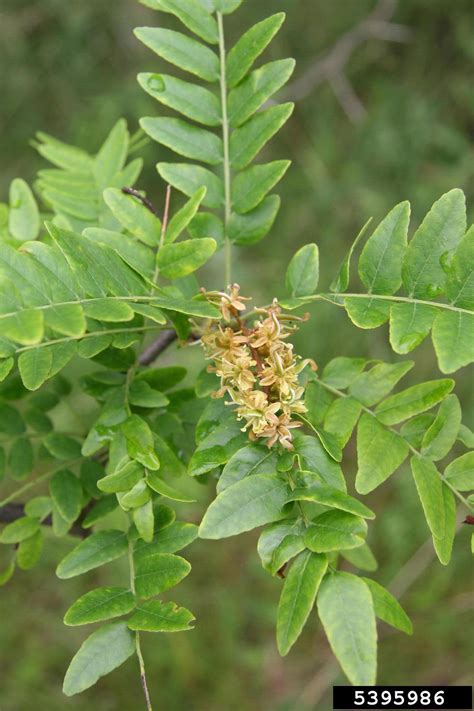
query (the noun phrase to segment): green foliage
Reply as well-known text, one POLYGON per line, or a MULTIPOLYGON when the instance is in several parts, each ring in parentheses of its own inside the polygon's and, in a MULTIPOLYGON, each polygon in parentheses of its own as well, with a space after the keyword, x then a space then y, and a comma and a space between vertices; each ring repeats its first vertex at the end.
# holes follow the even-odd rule
MULTIPOLYGON (((267 399, 275 380, 259 391, 266 404, 255 403, 248 415, 276 428, 276 440, 252 441, 229 405, 240 404, 233 390, 220 400, 209 397, 225 374, 203 371, 183 384, 187 371, 179 366, 149 367, 175 337, 181 347, 208 334, 210 321, 222 319, 218 339, 237 338, 249 330, 239 299, 222 291, 231 281, 231 245, 253 245, 269 232, 280 208, 280 197, 270 193, 290 166, 286 159, 252 163, 293 113, 293 103, 276 104, 272 98, 291 76, 295 61, 283 58, 253 67, 283 24, 282 12, 251 26, 227 53, 223 19, 240 5, 239 0, 145 0, 148 7, 171 15, 186 31, 140 27, 134 34, 157 55, 206 85, 160 73, 140 73, 139 84, 153 99, 180 115, 142 118, 142 132, 188 162, 158 162, 158 175, 189 199, 170 213, 169 189, 162 217, 143 192, 134 188, 142 166, 141 159, 128 160, 144 139, 141 131, 131 137, 124 119, 117 122, 95 155, 39 132, 35 148, 55 167, 41 170, 34 186, 41 206, 23 179, 13 180, 0 234, 0 474, 8 486, 0 510, 47 480, 49 494, 30 498, 0 533, 0 543, 9 547, 10 560, 0 576, 3 585, 18 567, 26 571, 40 560, 45 526, 51 526, 54 536, 84 538, 57 564, 57 578, 69 579, 128 556, 129 584, 90 590, 71 605, 63 620, 71 627, 124 617, 95 630, 72 659, 64 683, 65 695, 80 693, 136 653, 147 689, 139 633, 188 631, 195 617, 188 609, 157 598, 186 579, 192 567, 178 552, 197 539, 222 539, 262 527, 257 548, 265 572, 284 579, 277 615, 277 647, 286 656, 301 634, 314 606, 336 657, 351 684, 372 685, 376 677, 376 617, 410 635, 412 623, 395 598, 376 581, 338 570, 340 556, 360 571, 375 571, 378 564, 366 541, 375 512, 346 490, 346 448, 354 439, 357 451, 356 493, 364 496, 382 484, 410 457, 414 483, 440 563, 449 564, 456 530, 456 499, 469 509, 473 501, 462 494, 474 489, 472 452, 450 454, 461 444, 472 449, 472 433, 462 422, 461 407, 451 379, 427 380, 393 392, 415 362, 389 362, 337 355, 316 375, 296 360, 290 365, 279 360, 273 375, 286 386, 285 407, 305 398, 293 421, 278 420, 267 399), (198 499, 191 487, 215 481, 217 494, 198 525, 176 520, 175 504, 179 511, 198 499), (213 292, 201 289, 195 273, 225 245, 225 272, 213 292), (72 390, 88 406, 69 431, 61 423, 72 390), (83 359, 80 376, 66 366, 83 359), (33 477, 14 490, 12 481, 33 477), (147 332, 157 338, 148 349, 147 332)), ((467 231, 463 192, 455 189, 441 196, 408 242, 410 207, 406 201, 395 206, 368 238, 357 262, 364 293, 349 293, 351 260, 370 223, 362 228, 331 285, 332 293, 319 292, 319 246, 313 242, 298 249, 287 266, 285 284, 288 296, 279 303, 291 311, 318 299, 345 309, 354 325, 367 330, 389 322, 391 349, 404 356, 431 332, 441 372, 450 373, 472 361, 473 228, 467 231)), ((277 357, 282 324, 295 318, 280 313, 275 302, 262 329, 269 344, 262 363, 256 346, 248 350, 258 374, 277 357)), ((229 362, 243 378, 246 366, 229 362)))

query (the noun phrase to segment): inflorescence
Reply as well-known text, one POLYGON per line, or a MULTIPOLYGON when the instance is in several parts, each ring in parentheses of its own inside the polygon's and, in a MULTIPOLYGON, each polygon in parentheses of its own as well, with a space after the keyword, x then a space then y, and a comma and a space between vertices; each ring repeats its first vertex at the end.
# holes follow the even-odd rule
POLYGON ((250 439, 264 438, 269 448, 278 442, 286 449, 293 449, 291 430, 301 426, 302 422, 294 417, 303 414, 307 411, 303 401, 304 389, 298 382, 298 376, 308 364, 315 371, 317 367, 312 359, 303 359, 293 353, 293 345, 286 340, 298 328, 288 323, 305 319, 283 314, 276 299, 268 308, 255 309, 254 313, 258 315, 251 328, 247 326, 242 316, 247 298, 241 296, 239 284, 229 286, 227 292, 205 292, 208 300, 219 307, 222 317, 221 323, 210 323, 201 339, 208 360, 212 360, 215 365, 208 366, 208 371, 213 372, 220 378, 221 386, 212 396, 217 397, 230 396, 229 404, 236 406, 237 418, 246 422, 241 431, 248 431, 250 439))

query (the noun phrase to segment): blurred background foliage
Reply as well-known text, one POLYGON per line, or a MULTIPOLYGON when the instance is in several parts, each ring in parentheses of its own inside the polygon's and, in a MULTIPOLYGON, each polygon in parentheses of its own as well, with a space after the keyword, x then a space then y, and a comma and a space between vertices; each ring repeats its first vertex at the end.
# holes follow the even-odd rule
MULTIPOLYGON (((321 251, 323 287, 327 286, 356 233, 370 215, 376 223, 397 201, 410 199, 415 226, 435 199, 454 186, 466 190, 472 222, 474 101, 472 63, 474 56, 472 1, 393 0, 393 20, 409 30, 402 43, 370 38, 353 50, 344 72, 361 104, 351 118, 328 81, 319 82, 299 103, 291 120, 267 150, 268 159, 290 157, 294 164, 279 189, 283 208, 270 236, 257 245, 235 252, 235 277, 258 304, 283 291, 283 275, 288 259, 304 242, 317 241, 321 251)), ((0 0, 0 76, 1 194, 16 175, 32 181, 42 159, 27 145, 38 129, 95 152, 118 116, 126 117, 133 132, 140 116, 157 114, 158 106, 136 86, 137 71, 160 71, 160 61, 133 38, 132 27, 159 23, 158 15, 130 0, 0 0)), ((218 542, 198 542, 189 551, 194 573, 180 586, 178 601, 197 612, 196 632, 171 636, 147 635, 144 644, 156 706, 171 711, 225 711, 233 709, 287 711, 325 710, 331 706, 331 684, 343 683, 315 618, 287 660, 277 658, 273 626, 281 581, 264 576, 255 552, 255 535, 218 542)), ((447 570, 433 560, 431 544, 422 545, 428 535, 407 466, 366 502, 379 513, 369 540, 380 562, 379 581, 392 584, 416 626, 413 639, 381 629, 379 684, 430 684, 469 683, 474 658, 472 581, 467 527, 461 525, 451 565, 447 570)), ((30 708, 131 711, 143 707, 137 669, 133 661, 81 696, 67 699, 61 695, 62 676, 70 658, 86 634, 84 630, 63 628, 61 618, 71 601, 95 584, 120 584, 125 572, 118 567, 59 584, 54 575, 55 563, 70 546, 70 541, 51 541, 46 552, 47 564, 27 573, 18 572, 0 596, 0 710, 22 711, 30 708)), ((229 22, 229 45, 247 27, 271 12, 287 11, 287 21, 271 51, 275 57, 290 55, 297 59, 296 80, 371 12, 375 0, 255 0, 245 3, 229 22)), ((394 360, 384 328, 368 332, 352 329, 342 310, 319 304, 296 339, 298 350, 323 364, 334 355, 363 355, 394 360)), ((153 166, 167 154, 155 144, 143 152, 146 166, 139 185, 158 206, 163 202, 164 188, 153 166)), ((438 377, 431 345, 426 343, 411 355, 418 361, 412 378, 438 377)), ((465 408, 465 422, 472 427, 472 382, 464 370, 457 374, 457 392, 465 408)), ((203 276, 207 287, 219 284, 220 263, 203 276)), ((355 469, 354 448, 349 448, 346 468, 350 482, 355 469)), ((166 362, 182 358, 181 352, 166 355, 166 362)), ((197 370, 199 357, 195 349, 191 358, 197 370)), ((201 503, 212 494, 202 489, 201 503)))

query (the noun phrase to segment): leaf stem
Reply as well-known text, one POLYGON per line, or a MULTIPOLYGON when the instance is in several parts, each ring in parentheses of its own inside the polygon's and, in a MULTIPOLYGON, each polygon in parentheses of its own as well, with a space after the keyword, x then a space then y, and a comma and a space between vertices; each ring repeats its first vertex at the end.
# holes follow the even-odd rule
MULTIPOLYGON (((147 682, 145 666, 144 660, 141 648, 139 631, 135 631, 135 639, 136 653, 138 658, 140 670, 140 676, 147 707, 147 711, 153 711, 149 692, 147 682)), ((128 553, 130 576, 130 587, 131 591, 135 596, 135 571, 133 555, 133 543, 129 540, 128 547, 128 553)))
MULTIPOLYGON (((441 473, 437 470, 440 478, 451 490, 456 497, 465 505, 468 510, 474 512, 474 507, 472 507, 467 499, 445 479, 441 473)), ((422 453, 411 445, 409 441, 394 428, 386 425, 387 429, 400 437, 407 445, 409 449, 415 456, 422 457, 422 453)), ((325 383, 320 378, 316 381, 324 388, 338 397, 347 398, 349 395, 325 383)), ((361 406, 362 410, 373 417, 377 418, 376 412, 366 407, 358 401, 361 406)))
POLYGON ((36 478, 18 489, 0 502, 0 508, 13 501, 24 493, 55 474, 56 472, 68 467, 72 466, 82 460, 82 457, 66 462, 62 462, 61 464, 36 478))
POLYGON ((225 237, 225 286, 231 285, 232 252, 230 240, 228 236, 228 226, 231 214, 231 178, 229 148, 229 131, 227 101, 226 60, 225 38, 224 34, 223 17, 221 12, 217 12, 217 19, 219 35, 220 71, 220 80, 222 115, 222 124, 224 181, 224 194, 225 198, 224 211, 225 237))

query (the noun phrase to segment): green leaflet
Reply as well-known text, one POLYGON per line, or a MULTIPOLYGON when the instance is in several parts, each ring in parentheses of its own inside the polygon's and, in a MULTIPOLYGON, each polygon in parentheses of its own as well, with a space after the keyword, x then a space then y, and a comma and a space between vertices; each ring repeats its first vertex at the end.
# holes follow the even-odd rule
POLYGON ((166 74, 140 73, 137 78, 141 87, 154 98, 166 106, 201 124, 214 127, 219 125, 221 121, 221 116, 219 100, 212 92, 205 88, 182 80, 166 74))
POLYGON ((338 463, 331 458, 320 441, 314 437, 305 435, 298 434, 294 438, 294 442, 295 450, 299 457, 302 469, 316 472, 326 484, 342 491, 346 491, 346 483, 341 468, 338 463))
POLYGON ((160 478, 156 472, 149 472, 146 479, 148 486, 162 496, 169 499, 185 503, 191 503, 197 500, 176 489, 160 478))
POLYGON ((358 266, 360 278, 370 293, 381 294, 394 294, 401 285, 401 274, 402 262, 405 254, 407 242, 407 234, 410 216, 410 205, 406 201, 394 207, 391 211, 379 225, 366 243, 360 257, 358 266))
POLYGON ((34 567, 39 561, 42 552, 44 540, 42 531, 38 530, 34 535, 21 541, 18 546, 16 554, 16 563, 21 570, 28 570, 34 567))
POLYGON ((428 381, 411 387, 387 398, 378 405, 375 411, 378 419, 383 423, 387 425, 393 425, 429 409, 442 400, 451 391, 455 384, 453 380, 449 379, 434 381, 428 381))
POLYGON ((362 405, 356 400, 350 397, 340 398, 333 401, 327 410, 324 416, 324 429, 335 436, 341 447, 345 446, 349 440, 356 425, 362 410, 362 405))
POLYGON ((144 0, 146 4, 155 9, 175 15, 185 26, 204 40, 212 44, 216 44, 218 37, 218 32, 216 20, 209 14, 206 7, 202 4, 200 5, 193 0, 144 0))
POLYGON ((365 234, 373 218, 369 218, 369 219, 360 230, 356 238, 352 244, 346 256, 340 266, 338 273, 331 283, 330 286, 330 290, 334 292, 345 292, 348 288, 350 276, 350 269, 353 252, 360 241, 365 234))
POLYGON ((185 276, 195 271, 208 261, 215 252, 217 245, 213 239, 207 238, 196 240, 187 240, 174 244, 165 244, 159 251, 157 257, 157 265, 162 275, 170 279, 174 279, 185 276))
POLYGON ((472 310, 474 307, 474 226, 471 226, 459 244, 448 270, 446 286, 446 293, 450 303, 456 306, 472 310))
POLYGON ((392 474, 403 462, 406 458, 409 450, 408 445, 397 433, 387 429, 374 417, 367 413, 363 413, 359 421, 357 433, 357 449, 358 469, 355 484, 357 492, 361 494, 366 494, 376 488, 392 474))
POLYGON ((410 304, 406 303, 399 303, 391 306, 390 311, 390 343, 392 348, 396 353, 405 354, 411 351, 415 348, 428 336, 438 311, 433 307, 417 303, 410 304))
POLYGON ((200 166, 187 164, 165 163, 158 163, 157 168, 160 176, 168 183, 185 194, 190 197, 196 193, 201 187, 206 187, 206 194, 202 202, 203 206, 211 208, 217 208, 222 207, 224 200, 224 190, 222 180, 207 169, 200 166))
POLYGON ((375 515, 370 509, 356 499, 337 489, 321 484, 322 485, 313 486, 309 488, 296 488, 292 491, 288 501, 310 501, 321 504, 328 507, 348 512, 363 518, 374 519, 375 515))
POLYGON ((78 517, 81 511, 83 498, 83 491, 79 479, 70 471, 66 469, 56 472, 51 479, 49 486, 51 497, 61 516, 68 522, 74 522, 78 517))
POLYGON ((133 488, 126 492, 121 493, 117 497, 122 508, 122 509, 126 510, 138 508, 148 503, 151 497, 151 493, 145 480, 141 479, 133 488))
POLYGON ((164 603, 158 600, 151 600, 151 601, 140 603, 133 614, 128 621, 128 627, 133 630, 147 631, 152 632, 172 632, 185 631, 191 629, 191 623, 195 618, 193 614, 185 608, 179 607, 173 602, 164 603))
MULTIPOLYGON (((146 246, 138 242, 136 238, 117 232, 100 228, 87 228, 82 232, 87 238, 108 246, 115 250, 118 255, 133 269, 146 278, 151 278, 153 274, 154 262, 154 256, 152 251, 146 246)), ((85 309, 87 315, 94 317, 94 316, 85 309)), ((112 320, 111 318, 99 319, 102 320, 112 320)))
POLYGON ((341 572, 336 572, 325 577, 321 585, 317 601, 318 613, 332 649, 342 668, 351 683, 355 685, 375 685, 376 669, 377 635, 374 608, 370 591, 364 581, 353 575, 341 572))
POLYGON ((307 548, 317 553, 323 553, 343 549, 348 549, 357 547, 363 544, 367 531, 367 525, 363 519, 345 511, 334 509, 325 512, 316 517, 308 528, 304 536, 304 541, 307 548))
POLYGON ((448 565, 450 562, 456 529, 456 501, 453 492, 443 483, 442 488, 444 507, 444 514, 445 528, 444 535, 440 538, 433 537, 433 544, 438 558, 443 565, 448 565))
POLYGON ((125 437, 129 456, 147 468, 154 470, 159 469, 160 465, 159 459, 155 451, 153 435, 147 422, 142 418, 137 415, 131 415, 122 425, 122 431, 125 437))
POLYGON ((369 329, 375 328, 383 324, 388 320, 390 312, 390 306, 388 302, 385 302, 376 296, 372 297, 368 295, 361 298, 350 297, 344 298, 344 305, 348 315, 352 322, 360 328, 369 329))
POLYGON ((230 91, 228 103, 230 125, 235 128, 243 124, 277 91, 287 82, 293 72, 295 64, 294 59, 284 59, 268 63, 248 75, 240 84, 230 91))
POLYGON ((469 452, 454 460, 447 466, 444 472, 444 477, 448 480, 450 484, 460 491, 467 491, 474 490, 474 452, 469 452))
POLYGON ((434 298, 444 290, 446 275, 440 261, 445 254, 455 249, 462 238, 466 227, 465 200, 464 195, 460 189, 454 189, 445 194, 433 205, 415 234, 409 244, 403 267, 403 283, 410 296, 421 298, 434 298))
POLYGON ((18 366, 23 383, 28 390, 37 390, 44 382, 48 377, 51 369, 52 361, 52 354, 50 350, 46 348, 34 348, 20 354, 18 361, 18 366))
POLYGON ((447 455, 456 441, 459 430, 462 415, 461 408, 458 398, 454 395, 448 395, 441 404, 437 416, 423 437, 421 453, 426 457, 435 461, 442 459, 447 455))
POLYGON ((16 544, 36 534, 40 528, 40 521, 36 518, 32 518, 28 516, 24 516, 11 523, 7 524, 0 534, 0 543, 7 544, 16 544))
POLYGON ((265 145, 278 131, 288 119, 292 113, 294 106, 291 102, 285 104, 273 106, 258 113, 248 121, 241 127, 232 132, 230 139, 230 156, 231 164, 235 170, 241 170, 247 167, 265 145))
POLYGON ((109 322, 119 322, 132 320, 134 316, 134 311, 126 302, 120 301, 115 301, 112 299, 95 299, 84 303, 84 311, 88 317, 109 322))
POLYGON ((99 150, 94 160, 93 171, 98 187, 103 189, 111 185, 114 177, 121 171, 124 166, 128 152, 129 134, 127 129, 127 125, 124 119, 120 119, 115 125, 99 150))
POLYGON ((259 205, 265 196, 276 184, 283 176, 290 165, 290 161, 284 160, 278 160, 270 163, 255 165, 238 174, 235 178, 232 185, 232 201, 233 207, 237 213, 242 214, 248 213, 259 205))
POLYGON ((56 571, 57 576, 62 579, 67 579, 81 574, 118 558, 126 553, 128 546, 127 537, 124 532, 117 530, 105 530, 93 534, 77 545, 59 564, 56 571))
POLYGON ((95 631, 87 638, 71 661, 64 680, 63 691, 68 697, 83 691, 96 683, 99 678, 109 673, 126 661, 135 651, 135 638, 128 628, 126 622, 116 622, 104 626, 95 631))
POLYGON ((366 578, 361 578, 368 587, 372 597, 375 612, 376 616, 388 624, 397 629, 410 635, 413 633, 413 628, 412 623, 399 603, 385 588, 373 580, 366 578))
POLYGON ((237 85, 245 76, 255 61, 271 41, 280 28, 285 18, 285 13, 277 13, 254 25, 242 36, 228 54, 226 64, 226 77, 228 85, 231 88, 237 85))
POLYGON ((294 561, 286 578, 280 599, 277 616, 277 643, 279 652, 283 657, 287 654, 299 636, 313 607, 320 584, 327 569, 328 562, 326 556, 313 553, 309 551, 304 551, 294 561))
POLYGON ((336 357, 329 362, 324 368, 321 378, 324 382, 333 387, 341 389, 347 388, 364 369, 367 362, 364 358, 358 358, 336 357))
POLYGON ((313 243, 304 246, 298 250, 292 258, 288 266, 286 274, 286 287, 288 292, 294 297, 307 296, 312 294, 316 291, 319 279, 319 251, 317 245, 313 243))
POLYGON ((307 409, 305 416, 308 421, 314 426, 322 423, 333 401, 332 395, 321 384, 318 380, 314 380, 307 383, 305 390, 305 406, 307 409))
POLYGON ((140 120, 140 126, 152 139, 165 146, 182 156, 214 165, 220 164, 223 159, 222 139, 210 131, 194 126, 178 118, 164 117, 153 118, 147 117, 140 120))
POLYGON ((142 557, 146 558, 158 554, 172 554, 186 547, 198 537, 198 527, 193 524, 174 521, 164 528, 160 528, 155 534, 152 543, 147 543, 139 542, 135 545, 134 556, 137 564, 142 557))
POLYGON ((432 533, 434 538, 443 538, 445 534, 445 512, 441 478, 433 462, 423 457, 414 456, 411 460, 411 464, 412 472, 428 525, 432 533))
POLYGON ((223 491, 249 475, 258 474, 273 474, 276 470, 278 456, 276 452, 269 449, 265 446, 257 443, 251 443, 237 451, 227 462, 217 483, 217 494, 223 491))
POLYGON ((132 509, 132 518, 139 535, 146 542, 151 542, 154 534, 154 515, 153 504, 151 500, 149 500, 142 505, 132 509))
POLYGON ((26 436, 15 440, 10 448, 7 462, 7 466, 11 477, 17 480, 22 479, 31 473, 34 465, 34 454, 31 442, 26 436))
POLYGON ((72 626, 92 623, 105 620, 124 615, 134 609, 135 605, 135 600, 133 595, 130 590, 122 587, 105 587, 93 590, 80 597, 67 611, 64 618, 64 624, 72 626))
POLYGON ((228 226, 228 231, 229 239, 234 243, 240 245, 247 245, 254 244, 267 235, 273 225, 280 207, 280 198, 276 195, 272 195, 266 197, 257 207, 242 216, 232 211, 228 226))
POLYGON ((137 482, 141 480, 144 475, 144 468, 140 463, 133 461, 125 463, 122 467, 107 476, 100 479, 97 483, 97 487, 102 491, 109 493, 116 493, 130 490, 137 482))
POLYGON ((366 542, 363 545, 353 549, 347 549, 341 552, 341 556, 354 566, 364 571, 373 572, 377 570, 378 564, 371 549, 366 542))
POLYGON ((147 245, 153 247, 158 243, 161 231, 161 223, 158 217, 154 215, 151 211, 134 197, 130 195, 126 195, 120 190, 116 188, 109 188, 104 191, 104 200, 119 222, 132 234, 147 245))
POLYGON ((9 198, 10 208, 8 216, 8 227, 9 231, 14 238, 23 242, 36 239, 40 229, 40 219, 39 212, 36 201, 31 190, 26 182, 20 178, 16 178, 12 182, 10 186, 9 198))
POLYGON ((118 506, 117 498, 113 495, 109 495, 99 499, 99 500, 90 510, 82 521, 82 527, 86 529, 91 527, 104 518, 111 512, 116 510, 118 506))
POLYGON ((199 42, 181 33, 161 28, 153 28, 141 27, 134 30, 135 36, 160 57, 182 69, 191 73, 206 81, 213 82, 218 81, 220 69, 218 57, 213 51, 199 42))
POLYGON ((190 565, 184 558, 175 555, 158 553, 152 548, 147 556, 146 548, 136 561, 135 582, 136 592, 139 597, 144 599, 152 597, 161 593, 175 586, 188 575, 191 569, 190 565))
POLYGON ((293 540, 297 539, 301 540, 303 534, 306 528, 301 519, 287 519, 266 525, 263 529, 258 540, 257 550, 261 560, 263 568, 273 575, 279 569, 275 570, 276 559, 279 555, 282 546, 289 539, 293 540))
POLYGON ((369 370, 358 375, 350 385, 349 390, 350 395, 368 408, 378 402, 390 392, 404 375, 412 369, 414 365, 414 361, 407 361, 393 364, 381 363, 376 365, 369 370))
MULTIPOLYGON (((194 218, 206 193, 206 189, 203 187, 197 191, 171 219, 167 227, 164 240, 165 244, 173 243, 194 218)), ((206 235, 206 237, 212 237, 212 235, 206 235)))
POLYGON ((81 449, 80 444, 70 437, 59 432, 52 432, 43 439, 43 444, 51 455, 56 459, 65 461, 79 458, 81 455, 81 449))
POLYGON ((199 530, 200 538, 218 539, 232 536, 247 531, 275 520, 281 517, 281 510, 290 492, 287 483, 278 477, 261 474, 257 474, 244 479, 221 492, 209 507, 204 517, 199 530))
POLYGON ((474 331, 474 314, 449 311, 443 311, 437 315, 433 325, 432 338, 440 369, 444 373, 449 374, 471 363, 474 359, 473 337, 474 331))

